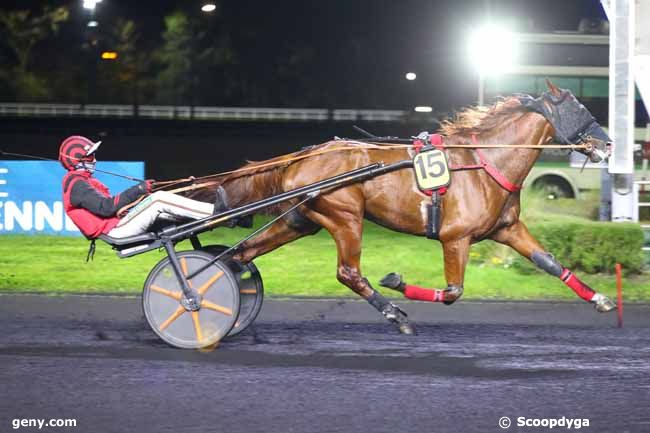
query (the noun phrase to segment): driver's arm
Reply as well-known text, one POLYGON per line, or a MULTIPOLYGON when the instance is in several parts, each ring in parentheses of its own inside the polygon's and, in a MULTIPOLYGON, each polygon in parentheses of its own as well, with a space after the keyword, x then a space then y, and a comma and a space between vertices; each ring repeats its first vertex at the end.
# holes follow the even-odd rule
POLYGON ((112 197, 106 197, 101 194, 84 181, 76 181, 72 187, 70 198, 72 206, 83 208, 99 216, 106 218, 116 216, 117 212, 123 207, 133 202, 147 193, 147 186, 145 182, 135 185, 112 197))

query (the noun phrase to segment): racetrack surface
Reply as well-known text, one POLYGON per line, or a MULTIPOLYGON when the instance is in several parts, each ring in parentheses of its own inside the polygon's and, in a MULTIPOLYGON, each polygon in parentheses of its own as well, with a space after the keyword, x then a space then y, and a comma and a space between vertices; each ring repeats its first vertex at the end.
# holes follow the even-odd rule
POLYGON ((585 303, 459 302, 453 306, 400 302, 417 326, 417 337, 399 336, 366 302, 327 300, 267 300, 253 328, 210 352, 184 351, 167 347, 146 327, 137 297, 0 295, 0 431, 39 431, 35 428, 12 429, 13 418, 76 418, 77 428, 45 428, 40 431, 109 432, 431 432, 566 431, 566 428, 516 427, 517 417, 590 419, 586 432, 650 432, 650 305, 627 305, 625 328, 617 330, 615 314, 600 315, 585 303), (498 420, 507 415, 514 424, 507 430, 499 429, 498 420))

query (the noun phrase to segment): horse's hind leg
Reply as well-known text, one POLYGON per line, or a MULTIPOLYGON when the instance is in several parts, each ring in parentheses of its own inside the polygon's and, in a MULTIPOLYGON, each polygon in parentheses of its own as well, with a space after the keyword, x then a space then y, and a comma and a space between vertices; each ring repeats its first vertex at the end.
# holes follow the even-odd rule
MULTIPOLYGON (((413 328, 408 321, 407 316, 400 308, 390 302, 371 286, 369 282, 361 273, 360 266, 363 214, 362 209, 351 209, 341 210, 341 203, 332 198, 336 192, 319 200, 318 210, 311 209, 304 211, 305 215, 317 224, 325 228, 334 238, 337 248, 338 261, 337 268, 337 279, 365 299, 387 319, 396 326, 401 333, 411 335, 415 333, 413 328)), ((358 199, 355 203, 363 203, 363 199, 358 199)))
POLYGON ((442 302, 449 306, 462 296, 465 269, 468 259, 470 244, 469 238, 463 238, 455 240, 443 241, 443 247, 445 270, 445 275, 447 282, 447 289, 432 289, 406 284, 402 279, 401 275, 393 273, 387 275, 380 281, 380 285, 402 292, 407 299, 431 302, 442 302))
POLYGON ((597 311, 602 312, 607 312, 615 309, 615 305, 610 299, 603 295, 596 292, 567 269, 560 264, 550 253, 546 252, 541 244, 531 235, 523 222, 519 221, 514 224, 498 231, 493 237, 494 240, 503 244, 510 246, 523 256, 530 260, 541 269, 554 276, 559 278, 581 298, 589 302, 593 303, 597 311))

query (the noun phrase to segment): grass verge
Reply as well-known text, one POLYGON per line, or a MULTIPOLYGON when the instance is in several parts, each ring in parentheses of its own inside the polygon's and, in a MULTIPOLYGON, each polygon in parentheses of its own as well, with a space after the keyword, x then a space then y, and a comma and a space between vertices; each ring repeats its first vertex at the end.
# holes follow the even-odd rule
MULTIPOLYGON (((84 263, 88 244, 84 239, 52 236, 1 236, 0 241, 0 290, 7 292, 86 293, 139 293, 146 276, 156 262, 165 257, 164 252, 151 252, 120 261, 106 244, 98 242, 94 262, 84 263)), ((267 294, 271 296, 357 296, 336 281, 336 248, 330 236, 323 230, 317 234, 289 244, 255 261, 262 274, 267 294)), ((430 287, 444 288, 445 284, 441 247, 438 242, 386 230, 366 221, 363 243, 362 268, 366 277, 378 288, 378 281, 386 272, 401 272, 409 283, 430 287)), ((477 264, 471 260, 467 268, 464 297, 470 299, 501 299, 524 300, 538 299, 575 300, 576 296, 557 279, 538 271, 521 273, 496 257, 477 264)), ((626 301, 650 301, 650 274, 645 274, 627 277, 624 283, 626 301)), ((248 234, 250 230, 238 229, 220 229, 201 236, 203 244, 231 244, 248 234)), ((578 273, 582 279, 596 289, 611 296, 615 295, 615 277, 606 274, 586 275, 578 273)), ((188 241, 178 245, 178 250, 191 249, 188 241)))

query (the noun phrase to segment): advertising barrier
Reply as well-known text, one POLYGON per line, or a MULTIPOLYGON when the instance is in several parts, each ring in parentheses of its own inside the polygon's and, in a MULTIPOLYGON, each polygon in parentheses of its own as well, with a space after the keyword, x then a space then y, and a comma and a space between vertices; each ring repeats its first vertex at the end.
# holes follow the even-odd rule
MULTIPOLYGON (((65 171, 57 161, 0 161, 0 235, 13 234, 41 234, 74 236, 81 234, 65 214, 62 201, 62 188, 61 184, 65 171)), ((97 168, 142 179, 144 178, 144 162, 112 162, 102 161, 97 163, 97 168)), ((135 184, 132 181, 96 172, 95 176, 108 186, 113 195, 135 184)))

